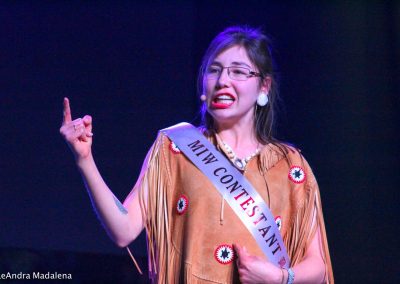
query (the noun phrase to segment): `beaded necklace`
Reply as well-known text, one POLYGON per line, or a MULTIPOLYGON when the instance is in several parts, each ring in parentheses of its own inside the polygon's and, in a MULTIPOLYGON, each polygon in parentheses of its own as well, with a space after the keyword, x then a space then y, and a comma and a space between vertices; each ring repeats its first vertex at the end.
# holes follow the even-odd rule
POLYGON ((244 171, 247 164, 250 160, 260 152, 260 149, 257 145, 257 149, 253 153, 242 159, 238 157, 234 151, 233 150, 231 146, 230 146, 220 138, 218 134, 216 134, 217 140, 221 142, 222 146, 223 146, 228 157, 235 167, 242 171, 244 171))

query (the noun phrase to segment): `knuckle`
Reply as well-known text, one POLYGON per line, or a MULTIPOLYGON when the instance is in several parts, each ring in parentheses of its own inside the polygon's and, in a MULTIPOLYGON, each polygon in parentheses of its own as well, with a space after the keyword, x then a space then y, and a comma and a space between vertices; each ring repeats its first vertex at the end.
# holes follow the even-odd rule
POLYGON ((59 131, 62 136, 65 137, 67 136, 66 131, 66 129, 64 128, 60 128, 60 130, 59 131))

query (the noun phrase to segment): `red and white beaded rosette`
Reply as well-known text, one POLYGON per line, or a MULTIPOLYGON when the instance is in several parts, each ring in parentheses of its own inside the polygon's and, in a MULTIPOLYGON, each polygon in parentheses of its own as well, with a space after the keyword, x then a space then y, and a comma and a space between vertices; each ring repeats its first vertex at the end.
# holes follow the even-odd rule
POLYGON ((182 194, 178 200, 177 202, 176 209, 179 215, 181 215, 185 213, 188 208, 189 202, 188 198, 184 195, 182 194))
POLYGON ((288 176, 291 181, 297 184, 303 183, 305 180, 306 176, 305 172, 302 167, 298 166, 292 166, 289 171, 289 172, 288 176))
POLYGON ((227 264, 231 263, 234 259, 235 255, 234 250, 232 246, 227 244, 220 244, 215 250, 214 254, 215 258, 219 263, 223 264, 227 264))

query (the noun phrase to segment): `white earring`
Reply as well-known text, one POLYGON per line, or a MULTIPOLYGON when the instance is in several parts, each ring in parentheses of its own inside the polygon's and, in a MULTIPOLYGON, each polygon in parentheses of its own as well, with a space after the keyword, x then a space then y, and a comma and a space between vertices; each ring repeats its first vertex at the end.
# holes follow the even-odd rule
POLYGON ((262 91, 257 98, 257 105, 259 105, 261 107, 265 106, 266 104, 267 106, 268 100, 268 95, 263 91, 262 91))
POLYGON ((200 100, 204 102, 205 100, 206 102, 206 96, 207 95, 203 94, 200 96, 200 100))

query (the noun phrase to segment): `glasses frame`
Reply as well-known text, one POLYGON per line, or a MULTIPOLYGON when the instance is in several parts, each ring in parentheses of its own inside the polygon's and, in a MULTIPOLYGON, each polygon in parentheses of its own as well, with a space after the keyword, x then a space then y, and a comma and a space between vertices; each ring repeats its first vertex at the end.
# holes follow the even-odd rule
MULTIPOLYGON (((255 77, 259 77, 263 78, 262 74, 258 72, 253 71, 250 69, 246 67, 240 66, 218 66, 218 68, 221 68, 221 73, 217 76, 213 77, 212 75, 208 74, 208 71, 207 71, 205 73, 205 77, 206 76, 208 80, 213 80, 218 78, 221 76, 224 69, 227 69, 227 72, 230 79, 237 81, 246 81, 250 78, 255 77), (249 75, 246 75, 246 79, 242 80, 236 78, 232 78, 231 75, 231 68, 236 68, 245 69, 249 71, 249 75)), ((209 69, 207 67, 207 70, 209 69)))

